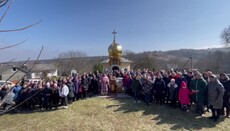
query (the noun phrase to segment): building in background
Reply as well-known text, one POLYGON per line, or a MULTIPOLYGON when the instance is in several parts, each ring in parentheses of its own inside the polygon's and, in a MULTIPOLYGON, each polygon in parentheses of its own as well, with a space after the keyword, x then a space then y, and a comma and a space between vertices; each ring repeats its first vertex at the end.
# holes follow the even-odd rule
POLYGON ((116 42, 116 38, 115 36, 117 32, 113 31, 114 39, 112 43, 108 48, 109 58, 101 62, 103 66, 103 70, 104 72, 107 71, 119 70, 123 71, 125 70, 129 71, 130 70, 130 66, 132 62, 132 61, 129 60, 122 57, 123 52, 122 50, 122 46, 116 42))

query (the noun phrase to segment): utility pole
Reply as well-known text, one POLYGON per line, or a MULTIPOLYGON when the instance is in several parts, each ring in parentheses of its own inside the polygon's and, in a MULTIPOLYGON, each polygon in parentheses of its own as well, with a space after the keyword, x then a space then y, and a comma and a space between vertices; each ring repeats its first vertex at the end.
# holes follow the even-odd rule
POLYGON ((190 56, 191 62, 191 72, 193 69, 193 60, 192 56, 190 56))

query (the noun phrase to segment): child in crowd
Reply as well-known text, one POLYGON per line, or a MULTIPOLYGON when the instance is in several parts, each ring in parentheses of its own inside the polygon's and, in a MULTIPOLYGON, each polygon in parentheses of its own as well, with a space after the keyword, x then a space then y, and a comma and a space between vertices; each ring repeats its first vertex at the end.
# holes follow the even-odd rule
POLYGON ((179 86, 175 83, 175 79, 172 78, 169 84, 167 85, 168 89, 168 98, 170 102, 170 106, 175 108, 176 107, 177 95, 176 91, 178 87, 179 86))
POLYGON ((179 97, 178 97, 181 104, 181 110, 187 112, 188 110, 188 106, 190 103, 190 98, 189 97, 192 93, 187 87, 187 86, 186 82, 182 81, 180 90, 179 91, 179 97))

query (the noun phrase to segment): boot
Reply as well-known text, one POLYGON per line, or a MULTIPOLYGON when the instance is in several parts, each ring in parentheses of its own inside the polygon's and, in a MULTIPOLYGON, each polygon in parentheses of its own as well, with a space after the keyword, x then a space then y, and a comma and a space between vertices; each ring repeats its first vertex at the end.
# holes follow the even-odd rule
POLYGON ((226 111, 226 118, 230 118, 229 114, 230 112, 230 110, 228 108, 226 111))
POLYGON ((212 116, 208 118, 210 119, 214 119, 215 121, 215 117, 216 118, 214 109, 212 109, 211 112, 212 112, 212 116))
POLYGON ((221 113, 220 109, 217 109, 216 111, 217 113, 214 119, 214 122, 217 122, 220 117, 220 111, 221 113))

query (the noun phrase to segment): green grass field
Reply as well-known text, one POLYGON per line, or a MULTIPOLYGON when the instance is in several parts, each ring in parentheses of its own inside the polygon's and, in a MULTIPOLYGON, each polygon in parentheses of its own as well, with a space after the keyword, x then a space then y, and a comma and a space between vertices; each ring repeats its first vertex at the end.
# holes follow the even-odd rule
POLYGON ((140 131, 176 130, 211 130, 215 131, 220 130, 230 130, 230 124, 229 126, 230 119, 221 118, 218 123, 213 122, 207 118, 211 115, 210 113, 203 117, 196 116, 196 114, 189 112, 188 113, 182 112, 178 109, 172 109, 166 105, 162 106, 158 106, 154 105, 147 106, 143 103, 138 104, 137 102, 135 105, 131 99, 121 99, 103 98, 98 97, 94 98, 90 98, 85 100, 81 100, 70 105, 68 109, 61 109, 50 111, 42 111, 26 112, 14 114, 7 114, 0 116, 0 130, 3 131, 58 131, 69 131, 67 130, 77 131, 140 131))

